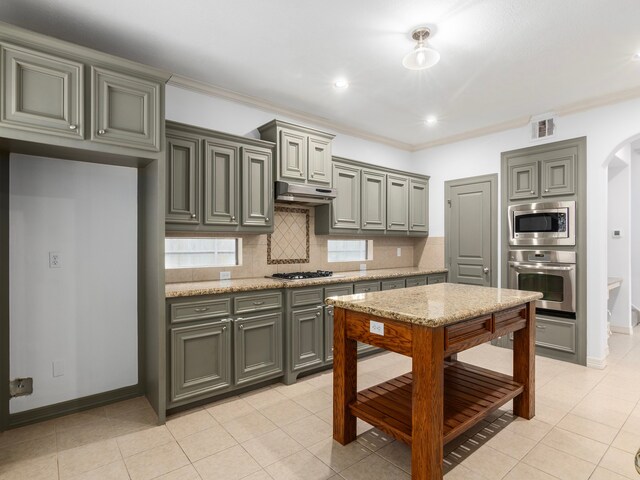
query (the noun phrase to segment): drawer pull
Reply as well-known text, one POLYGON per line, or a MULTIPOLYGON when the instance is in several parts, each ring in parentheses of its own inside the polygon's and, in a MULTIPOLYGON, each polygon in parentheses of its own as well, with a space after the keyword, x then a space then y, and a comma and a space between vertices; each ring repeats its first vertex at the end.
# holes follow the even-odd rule
POLYGON ((364 288, 363 291, 367 292, 371 290, 369 286, 368 288, 364 288))
POLYGON ((198 308, 194 308, 194 311, 197 312, 204 312, 208 310, 210 308, 208 307, 202 307, 198 308))
POLYGON ((546 326, 540 325, 536 325, 536 327, 537 329, 546 330, 546 326))
POLYGON ((264 303, 264 301, 255 301, 254 300, 253 305, 260 306, 258 305, 263 305, 264 303))

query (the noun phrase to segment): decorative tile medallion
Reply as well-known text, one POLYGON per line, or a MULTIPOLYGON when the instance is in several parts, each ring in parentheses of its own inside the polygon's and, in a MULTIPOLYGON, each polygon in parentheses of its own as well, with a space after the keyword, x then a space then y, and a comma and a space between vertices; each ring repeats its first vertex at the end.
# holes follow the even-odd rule
POLYGON ((267 264, 284 264, 309 263, 310 253, 309 225, 310 217, 309 209, 303 208, 285 207, 276 205, 274 209, 274 232, 267 235, 267 264))

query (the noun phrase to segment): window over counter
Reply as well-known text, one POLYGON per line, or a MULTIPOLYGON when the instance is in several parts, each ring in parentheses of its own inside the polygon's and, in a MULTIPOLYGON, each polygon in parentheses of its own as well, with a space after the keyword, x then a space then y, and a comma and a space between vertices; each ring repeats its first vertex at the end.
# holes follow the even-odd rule
POLYGON ((165 269, 216 267, 236 266, 241 264, 242 239, 238 238, 165 238, 165 269))
POLYGON ((364 261, 373 259, 373 240, 327 240, 328 262, 341 262, 364 261))

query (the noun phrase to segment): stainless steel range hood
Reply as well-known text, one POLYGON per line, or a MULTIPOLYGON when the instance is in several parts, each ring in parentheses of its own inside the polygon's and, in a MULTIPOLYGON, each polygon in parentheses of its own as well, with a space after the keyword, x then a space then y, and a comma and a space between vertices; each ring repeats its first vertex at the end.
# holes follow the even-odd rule
POLYGON ((303 204, 313 206, 318 205, 329 204, 336 196, 336 189, 326 187, 292 183, 280 181, 275 181, 275 195, 276 201, 303 204))

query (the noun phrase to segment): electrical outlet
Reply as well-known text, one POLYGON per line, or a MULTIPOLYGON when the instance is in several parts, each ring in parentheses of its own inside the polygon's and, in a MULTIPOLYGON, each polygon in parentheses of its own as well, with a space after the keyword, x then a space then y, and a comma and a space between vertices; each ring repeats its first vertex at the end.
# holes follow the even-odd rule
POLYGON ((231 272, 227 271, 223 271, 225 272, 220 272, 220 280, 227 280, 231 279, 231 272))
POLYGON ((61 268, 61 257, 59 252, 58 252, 53 251, 49 252, 49 268, 61 268))
POLYGON ((397 249, 397 257, 400 257, 401 255, 401 249, 399 246, 397 249))
POLYGON ((384 336, 384 323, 371 320, 370 321, 370 333, 372 333, 378 335, 384 336))
POLYGON ((366 266, 367 268, 366 264, 362 263, 364 264, 360 264, 360 270, 361 272, 365 272, 366 270, 366 266))
POLYGON ((52 361, 52 371, 53 377, 59 377, 64 375, 64 363, 62 360, 52 361))

